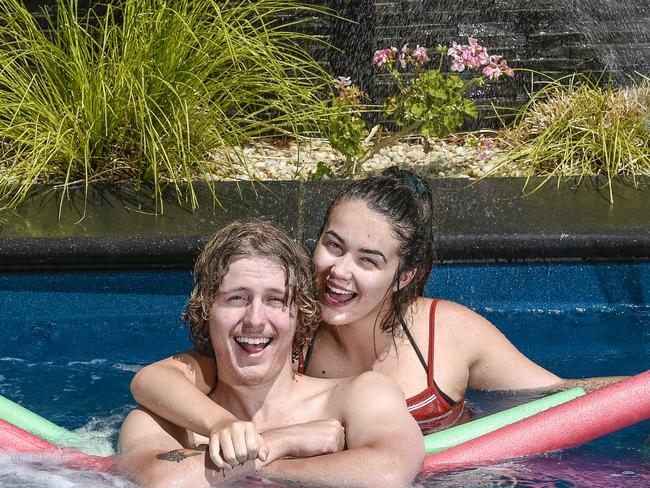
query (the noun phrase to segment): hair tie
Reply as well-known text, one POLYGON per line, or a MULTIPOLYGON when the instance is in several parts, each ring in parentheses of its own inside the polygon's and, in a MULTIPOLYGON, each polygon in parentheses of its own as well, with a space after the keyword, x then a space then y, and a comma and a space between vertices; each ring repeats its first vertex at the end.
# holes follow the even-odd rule
POLYGON ((394 176, 403 180, 406 185, 418 195, 422 196, 426 195, 426 186, 424 180, 410 171, 406 170, 402 170, 396 166, 391 166, 382 172, 381 174, 394 176))

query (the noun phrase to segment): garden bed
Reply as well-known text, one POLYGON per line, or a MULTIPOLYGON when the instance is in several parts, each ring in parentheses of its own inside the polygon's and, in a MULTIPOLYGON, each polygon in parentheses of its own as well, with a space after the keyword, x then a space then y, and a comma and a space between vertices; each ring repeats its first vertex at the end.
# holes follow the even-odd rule
MULTIPOLYGON (((333 148, 327 139, 319 138, 303 138, 297 139, 284 139, 277 141, 262 141, 250 144, 238 150, 247 160, 246 165, 233 156, 235 152, 231 150, 211 151, 218 172, 220 168, 229 167, 230 172, 224 175, 215 175, 215 179, 246 180, 258 180, 329 179, 328 174, 319 174, 319 163, 324 164, 329 168, 341 167, 343 163, 340 153, 333 148)), ((489 173, 493 176, 523 176, 521 171, 507 166, 495 171, 495 163, 481 159, 481 151, 476 142, 459 139, 455 140, 427 139, 420 137, 410 137, 383 148, 357 168, 358 174, 375 173, 393 165, 410 169, 424 178, 447 177, 455 177, 471 179, 479 178, 489 173)))

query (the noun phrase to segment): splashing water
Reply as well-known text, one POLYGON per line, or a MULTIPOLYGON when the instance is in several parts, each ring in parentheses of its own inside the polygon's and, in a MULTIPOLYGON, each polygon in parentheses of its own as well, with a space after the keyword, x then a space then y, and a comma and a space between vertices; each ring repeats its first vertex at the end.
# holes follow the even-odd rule
POLYGON ((630 80, 650 73, 650 7, 648 2, 636 0, 590 0, 579 2, 566 2, 566 29, 575 32, 582 37, 581 45, 587 53, 591 53, 595 62, 619 85, 628 85, 630 80))

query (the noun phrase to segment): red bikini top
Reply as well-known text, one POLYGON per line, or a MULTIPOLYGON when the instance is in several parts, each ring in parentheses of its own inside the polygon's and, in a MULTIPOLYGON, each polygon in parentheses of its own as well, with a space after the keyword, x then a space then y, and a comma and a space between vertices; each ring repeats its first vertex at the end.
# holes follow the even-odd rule
MULTIPOLYGON (((435 326, 435 311, 439 299, 434 299, 431 303, 429 317, 429 341, 427 367, 427 389, 407 399, 408 410, 418 423, 423 433, 423 435, 464 421, 468 419, 469 413, 464 399, 452 405, 450 398, 439 390, 434 380, 434 348, 435 326)), ((413 341, 414 348, 417 347, 413 341)))

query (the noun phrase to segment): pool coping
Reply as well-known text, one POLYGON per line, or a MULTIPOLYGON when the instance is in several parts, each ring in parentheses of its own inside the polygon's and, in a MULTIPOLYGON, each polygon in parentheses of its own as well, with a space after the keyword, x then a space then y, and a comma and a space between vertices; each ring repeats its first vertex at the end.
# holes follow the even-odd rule
MULTIPOLYGON (((348 181, 329 181, 219 182, 213 186, 222 208, 204 182, 196 185, 199 208, 194 211, 178 205, 173 190, 166 191, 164 214, 157 214, 145 190, 138 191, 131 185, 99 185, 91 187, 85 201, 83 188, 68 192, 61 204, 61 193, 48 188, 38 188, 18 210, 0 213, 0 270, 26 270, 127 268, 189 268, 202 244, 217 229, 237 218, 262 218, 276 222, 309 248, 314 247, 327 203, 348 181)), ((488 262, 554 260, 642 260, 650 258, 650 178, 637 178, 636 185, 628 179, 617 178, 613 184, 614 205, 609 203, 609 191, 603 178, 570 179, 566 181, 517 178, 492 178, 471 182, 464 178, 431 179, 437 215, 436 244, 438 260, 442 262, 488 262), (539 190, 526 195, 540 184, 539 190)))

